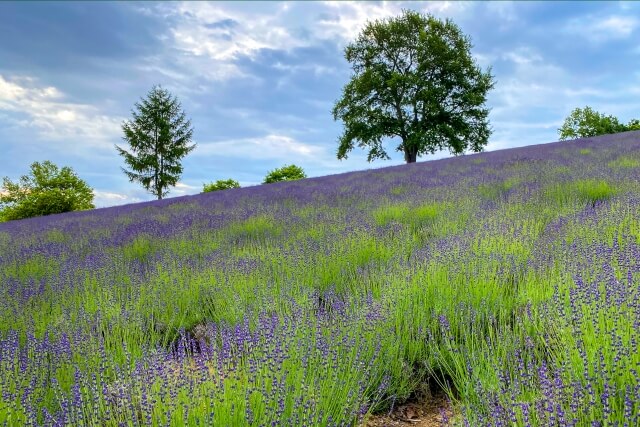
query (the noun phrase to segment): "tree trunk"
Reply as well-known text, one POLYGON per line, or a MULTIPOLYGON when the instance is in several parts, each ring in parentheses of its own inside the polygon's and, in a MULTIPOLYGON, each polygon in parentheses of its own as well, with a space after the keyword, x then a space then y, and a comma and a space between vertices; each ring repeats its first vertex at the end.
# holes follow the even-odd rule
MULTIPOLYGON (((154 189, 156 193, 157 200, 162 200, 162 192, 159 186, 159 176, 158 165, 155 166, 154 173, 154 189)), ((158 132, 158 127, 157 124, 154 128, 154 149, 155 159, 157 163, 159 157, 158 150, 159 141, 158 132)))
POLYGON ((405 148, 405 159, 406 163, 412 163, 416 162, 417 158, 417 150, 413 149, 409 149, 405 148))

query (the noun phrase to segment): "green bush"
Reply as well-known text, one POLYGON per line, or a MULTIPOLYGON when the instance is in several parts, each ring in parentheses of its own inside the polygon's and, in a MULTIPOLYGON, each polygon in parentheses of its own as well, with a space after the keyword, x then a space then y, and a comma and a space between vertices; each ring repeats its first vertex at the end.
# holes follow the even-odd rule
POLYGON ((229 189, 236 188, 240 188, 240 185, 238 181, 231 179, 225 180, 218 180, 215 182, 203 185, 203 193, 209 192, 229 189))
POLYGON ((292 164, 275 169, 267 174, 263 183, 265 184, 270 183, 295 180, 306 178, 306 175, 303 169, 300 167, 292 164))
POLYGON ((6 221, 94 208, 93 201, 94 196, 93 190, 68 167, 59 168, 49 160, 42 163, 34 162, 31 166, 31 173, 20 178, 19 182, 12 182, 7 176, 3 180, 3 190, 0 194, 0 219, 6 221))
MULTIPOLYGON (((618 118, 595 111, 587 105, 585 108, 577 108, 572 111, 558 130, 560 140, 574 139, 623 132, 630 130, 627 126, 620 122, 618 118)), ((634 125, 632 120, 629 125, 634 125)))

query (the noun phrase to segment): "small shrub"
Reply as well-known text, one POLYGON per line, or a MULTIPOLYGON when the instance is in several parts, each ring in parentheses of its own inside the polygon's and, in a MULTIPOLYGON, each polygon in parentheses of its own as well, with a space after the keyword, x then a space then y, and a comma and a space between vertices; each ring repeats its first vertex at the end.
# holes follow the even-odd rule
POLYGON ((238 181, 231 179, 225 180, 218 180, 215 182, 203 185, 203 193, 223 190, 235 188, 240 188, 240 185, 238 181))
POLYGON ((582 149, 578 152, 582 155, 588 155, 592 153, 592 150, 587 148, 583 149, 582 149))

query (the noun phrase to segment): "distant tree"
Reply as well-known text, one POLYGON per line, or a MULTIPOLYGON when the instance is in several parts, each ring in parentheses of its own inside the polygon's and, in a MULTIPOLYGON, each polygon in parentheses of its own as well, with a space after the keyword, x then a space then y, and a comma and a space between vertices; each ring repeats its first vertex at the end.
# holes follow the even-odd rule
POLYGON ((264 184, 286 181, 296 180, 306 178, 306 174, 302 168, 292 164, 275 169, 267 174, 263 182, 264 184))
MULTIPOLYGON (((558 131, 560 140, 574 139, 621 132, 632 130, 622 123, 615 117, 611 115, 606 115, 593 110, 591 107, 587 106, 585 108, 575 108, 565 120, 562 126, 558 131)), ((628 126, 633 126, 637 125, 637 120, 632 120, 628 126)))
POLYGON ((636 119, 631 119, 633 120, 630 120, 626 127, 628 128, 626 129, 630 131, 635 130, 640 130, 640 120, 636 119))
POLYGON ((231 179, 225 180, 218 180, 214 182, 208 184, 204 184, 203 189, 204 193, 208 192, 217 191, 235 188, 240 188, 240 185, 238 181, 231 179))
POLYGON ((6 176, 3 180, 3 189, 0 193, 0 216, 5 220, 13 220, 94 208, 93 201, 94 196, 93 190, 68 167, 59 168, 49 160, 42 162, 34 162, 31 166, 31 174, 22 176, 18 182, 13 182, 6 176))
POLYGON ((495 84, 489 69, 483 72, 471 55, 472 42, 450 19, 443 21, 432 16, 404 10, 402 16, 368 23, 355 41, 345 47, 345 58, 352 64, 353 76, 343 89, 342 95, 333 108, 334 120, 342 119, 345 126, 344 133, 340 136, 337 157, 343 160, 356 144, 369 150, 368 160, 390 158, 382 145, 382 138, 400 138, 400 143, 395 150, 403 152, 407 163, 415 162, 418 156, 446 149, 455 154, 461 154, 468 150, 482 151, 491 132, 488 121, 489 109, 484 106, 488 92, 495 84))
POLYGON ((195 144, 190 145, 193 133, 191 122, 187 119, 176 97, 172 97, 168 91, 158 86, 154 86, 148 94, 146 98, 135 104, 137 111, 132 111, 133 120, 124 122, 122 126, 124 134, 123 138, 130 145, 131 153, 115 145, 130 170, 121 168, 131 182, 137 181, 148 191, 160 200, 169 192, 168 188, 176 185, 183 170, 180 160, 195 148, 195 144))

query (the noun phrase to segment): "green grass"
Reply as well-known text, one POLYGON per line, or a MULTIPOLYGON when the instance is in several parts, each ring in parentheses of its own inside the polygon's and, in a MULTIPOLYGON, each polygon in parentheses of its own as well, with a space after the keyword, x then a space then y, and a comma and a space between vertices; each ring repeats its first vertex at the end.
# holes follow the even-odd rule
POLYGON ((490 200, 497 200, 503 198, 506 193, 519 183, 519 178, 511 178, 499 182, 486 184, 482 184, 478 187, 478 191, 483 198, 490 200))
POLYGON ((615 160, 608 163, 609 167, 614 169, 619 168, 636 168, 640 166, 640 160, 636 158, 629 156, 621 156, 615 160))
POLYGON ((598 202, 607 200, 616 194, 616 188, 606 181, 595 179, 588 179, 555 184, 548 186, 544 192, 547 200, 561 207, 576 203, 585 203, 592 205, 598 202))

